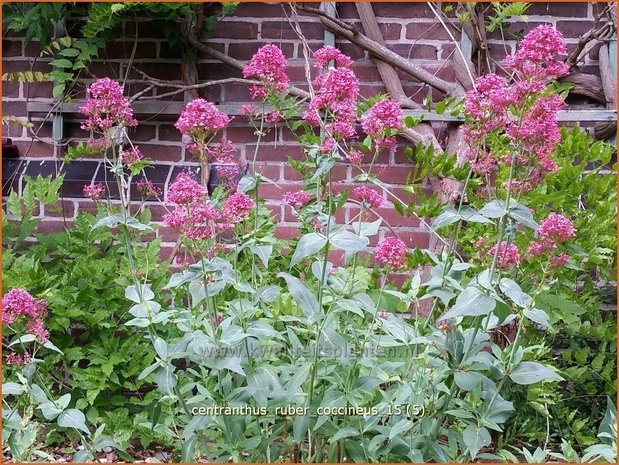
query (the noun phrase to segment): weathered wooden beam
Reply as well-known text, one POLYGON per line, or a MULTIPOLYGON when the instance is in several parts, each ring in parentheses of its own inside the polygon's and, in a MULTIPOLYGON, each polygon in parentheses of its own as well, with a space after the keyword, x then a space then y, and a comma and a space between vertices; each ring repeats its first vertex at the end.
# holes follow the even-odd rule
MULTIPOLYGON (((571 109, 558 112, 558 120, 562 122, 580 122, 613 121, 617 120, 617 111, 613 109, 571 109)), ((146 114, 177 115, 181 113, 185 106, 185 102, 172 102, 150 101, 142 102, 138 101, 133 103, 134 114, 146 114)), ((403 110, 405 116, 423 116, 425 121, 435 121, 439 122, 452 121, 456 122, 465 120, 462 116, 453 116, 447 113, 443 114, 421 110, 403 110)), ((53 102, 29 102, 26 109, 30 113, 49 113, 53 107, 53 102)), ((77 103, 64 103, 58 106, 57 111, 64 114, 78 114, 83 102, 77 103)), ((219 110, 233 116, 241 115, 242 103, 216 105, 219 110)))

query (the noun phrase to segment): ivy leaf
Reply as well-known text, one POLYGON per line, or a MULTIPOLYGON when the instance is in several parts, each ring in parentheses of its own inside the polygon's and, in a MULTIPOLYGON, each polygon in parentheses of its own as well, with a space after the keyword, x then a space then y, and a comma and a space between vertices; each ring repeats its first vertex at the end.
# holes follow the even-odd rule
POLYGON ((296 248, 291 260, 291 266, 295 265, 305 258, 316 253, 326 245, 327 242, 327 238, 317 233, 308 233, 301 237, 296 248))
POLYGON ((551 369, 537 362, 524 361, 519 363, 508 376, 516 383, 522 385, 534 384, 543 381, 560 381, 564 379, 551 369))
POLYGON ((60 414, 57 421, 58 425, 62 427, 72 428, 80 430, 88 434, 91 434, 85 423, 85 418, 84 414, 80 411, 76 409, 68 409, 60 414))

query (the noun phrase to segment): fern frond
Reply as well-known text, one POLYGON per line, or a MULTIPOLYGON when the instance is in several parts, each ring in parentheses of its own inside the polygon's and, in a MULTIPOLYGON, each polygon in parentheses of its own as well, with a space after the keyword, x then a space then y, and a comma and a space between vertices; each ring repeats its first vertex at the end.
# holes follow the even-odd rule
POLYGON ((520 19, 526 19, 525 13, 532 4, 524 2, 504 3, 496 2, 492 4, 494 10, 495 16, 488 16, 486 25, 486 29, 489 33, 493 32, 504 23, 504 21, 512 17, 516 17, 520 19))
POLYGON ((18 72, 5 73, 2 77, 2 81, 8 81, 12 83, 19 83, 17 82, 30 83, 48 81, 52 80, 47 73, 40 72, 36 71, 35 72, 27 71, 16 71, 18 72))

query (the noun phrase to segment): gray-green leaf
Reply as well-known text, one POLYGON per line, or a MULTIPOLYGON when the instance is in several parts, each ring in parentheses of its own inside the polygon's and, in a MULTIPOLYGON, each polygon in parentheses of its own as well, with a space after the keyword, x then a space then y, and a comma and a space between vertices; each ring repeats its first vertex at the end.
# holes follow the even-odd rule
POLYGON ((509 376, 517 384, 525 385, 534 384, 543 381, 559 381, 564 379, 551 369, 537 362, 524 361, 519 363, 514 369, 509 376))
POLYGON ((60 414, 58 418, 57 422, 59 426, 78 429, 88 434, 91 434, 85 423, 85 418, 84 414, 80 411, 76 409, 68 409, 60 414))

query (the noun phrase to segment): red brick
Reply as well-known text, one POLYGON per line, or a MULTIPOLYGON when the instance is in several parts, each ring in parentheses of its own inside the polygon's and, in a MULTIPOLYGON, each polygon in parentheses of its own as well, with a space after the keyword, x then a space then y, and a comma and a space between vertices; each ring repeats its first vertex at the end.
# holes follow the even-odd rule
POLYGON ((23 43, 22 41, 6 40, 3 39, 2 44, 2 57, 13 57, 22 55, 23 43))
POLYGON ((19 116, 17 117, 27 116, 26 105, 26 101, 16 101, 6 102, 6 101, 2 103, 2 112, 4 116, 19 116))
POLYGON ((293 186, 287 185, 275 185, 268 183, 261 183, 258 188, 258 194, 261 199, 272 200, 280 200, 285 192, 289 190, 299 190, 293 186))
POLYGON ((211 37, 216 38, 243 39, 256 39, 258 36, 258 23, 247 20, 249 21, 219 21, 211 37))
MULTIPOLYGON (((253 41, 249 43, 230 43, 228 46, 228 53, 230 56, 240 60, 250 60, 259 48, 266 44, 267 42, 253 41)), ((277 45, 281 48, 285 57, 289 58, 292 56, 294 49, 294 45, 291 43, 278 43, 277 45)))
POLYGON ((385 220, 390 226, 395 227, 401 226, 406 227, 417 227, 420 225, 420 221, 414 216, 408 217, 400 215, 395 209, 394 207, 383 207, 373 210, 385 220))
POLYGON ((182 139, 182 135, 179 130, 172 125, 159 125, 159 140, 166 141, 180 142, 182 139))
POLYGON ((14 141, 14 145, 18 146, 19 152, 21 157, 54 157, 54 149, 52 145, 37 141, 32 142, 30 141, 14 141))
POLYGON ((289 165, 285 163, 284 168, 283 179, 287 181, 300 181, 303 179, 301 174, 295 169, 289 165))
MULTIPOLYGON (((281 21, 275 22, 270 22, 268 21, 262 22, 261 29, 261 37, 264 39, 297 39, 298 37, 296 32, 291 27, 286 19, 282 19, 281 21)), ((308 40, 320 40, 324 38, 324 27, 318 22, 301 22, 299 23, 303 36, 308 40)))
POLYGON ((163 243, 164 242, 176 242, 176 241, 178 237, 178 233, 175 229, 167 227, 161 227, 157 229, 157 237, 162 238, 163 243))
POLYGON ((37 233, 41 234, 45 234, 63 232, 66 228, 70 228, 74 225, 72 221, 68 221, 64 222, 65 221, 51 220, 43 220, 37 227, 37 233))
MULTIPOLYGON (((258 164, 257 162, 256 172, 269 179, 275 182, 280 181, 281 173, 281 164, 258 164)), ((251 163, 251 160, 248 161, 251 163)))
POLYGON ((376 17, 391 17, 408 19, 417 18, 435 18, 431 10, 425 2, 419 3, 393 3, 390 2, 386 3, 374 3, 372 4, 376 17))
POLYGON ((365 50, 353 44, 346 42, 336 41, 336 45, 339 50, 344 54, 350 57, 351 59, 356 60, 362 59, 367 57, 365 50))
POLYGON ((134 64, 128 78, 142 80, 143 76, 137 73, 136 69, 138 69, 151 77, 166 80, 182 80, 182 72, 180 64, 174 64, 168 63, 164 64, 158 63, 141 63, 137 64, 134 64))
POLYGON ((282 219, 282 209, 280 204, 267 204, 266 206, 271 212, 271 217, 274 221, 279 223, 282 219))
POLYGON ((24 91, 24 95, 28 98, 51 98, 52 94, 53 84, 52 82, 37 82, 35 83, 25 84, 24 91))
POLYGON ((50 217, 56 217, 73 218, 75 213, 75 205, 73 201, 65 200, 64 201, 60 200, 53 205, 48 205, 44 207, 44 215, 50 217))
POLYGON ((2 96, 5 98, 15 98, 19 97, 19 95, 20 83, 3 82, 2 85, 2 96))
MULTIPOLYGON (((254 143, 257 141, 257 137, 255 133, 255 129, 245 126, 240 127, 238 126, 233 126, 227 128, 225 133, 227 138, 236 144, 241 144, 254 143)), ((241 117, 234 120, 241 121, 241 117)))
MULTIPOLYGON (((404 241, 407 247, 414 248, 427 248, 429 244, 429 234, 425 232, 417 231, 404 231, 394 228, 399 238, 404 241)), ((391 231, 386 231, 384 235, 391 235, 391 231)))
POLYGON ((561 2, 553 3, 542 2, 538 3, 532 3, 530 7, 526 10, 526 15, 546 15, 556 17, 579 17, 586 18, 588 14, 588 4, 585 2, 561 2))
POLYGON ((178 145, 144 144, 140 144, 140 149, 144 156, 155 161, 170 161, 177 162, 182 160, 182 147, 178 145))
MULTIPOLYGON (((117 41, 107 43, 105 48, 101 54, 102 57, 109 59, 128 59, 132 56, 134 47, 134 41, 117 41)), ((155 42, 149 42, 140 40, 136 48, 134 57, 135 59, 152 58, 156 58, 157 54, 155 42)))
POLYGON ((382 34, 384 40, 399 40, 401 35, 402 25, 398 23, 380 22, 379 24, 379 28, 382 34))
POLYGON ((439 22, 434 22, 422 23, 412 22, 407 25, 406 34, 407 39, 421 40, 419 39, 428 40, 450 40, 449 34, 445 30, 439 22))
POLYGON ((592 24, 588 21, 558 21, 556 24, 556 28, 563 33, 567 37, 577 38, 582 35, 588 32, 591 28, 592 24))
POLYGON ((82 201, 76 202, 77 206, 77 212, 85 212, 94 215, 96 215, 97 211, 97 206, 93 201, 86 200, 82 201))
POLYGON ((246 3, 243 2, 238 5, 234 13, 235 16, 240 17, 256 17, 260 18, 271 17, 279 17, 283 15, 282 4, 277 4, 255 3, 250 2, 246 3))
POLYGON ((258 154, 258 160, 267 160, 272 161, 287 162, 289 157, 299 160, 304 158, 303 149, 297 145, 281 145, 261 144, 258 154))
MULTIPOLYGON (((173 58, 178 59, 179 55, 178 51, 171 50, 168 44, 163 42, 160 47, 160 54, 161 58, 173 58)), ((214 42, 211 40, 208 41, 208 46, 213 49, 222 53, 225 53, 225 47, 226 43, 214 42)), ((212 56, 204 52, 198 51, 198 61, 207 60, 215 60, 212 56)))
POLYGON ((88 70, 98 78, 107 77, 114 79, 118 79, 120 75, 120 67, 118 63, 107 61, 93 61, 88 66, 88 70))
POLYGON ((247 102, 251 100, 250 91, 250 86, 246 84, 227 84, 223 90, 224 94, 222 100, 226 102, 247 102))
POLYGON ((150 141, 156 139, 156 129, 154 125, 141 124, 136 127, 129 129, 129 137, 134 141, 141 142, 145 142, 150 141))
POLYGON ((392 51, 409 60, 417 59, 424 60, 437 60, 437 50, 435 46, 422 44, 399 43, 388 46, 392 51))
POLYGON ((275 237, 279 239, 290 239, 298 237, 300 233, 298 227, 296 226, 278 224, 275 230, 275 237))

